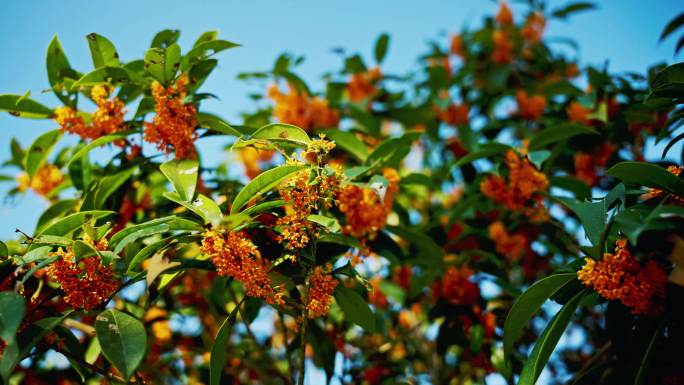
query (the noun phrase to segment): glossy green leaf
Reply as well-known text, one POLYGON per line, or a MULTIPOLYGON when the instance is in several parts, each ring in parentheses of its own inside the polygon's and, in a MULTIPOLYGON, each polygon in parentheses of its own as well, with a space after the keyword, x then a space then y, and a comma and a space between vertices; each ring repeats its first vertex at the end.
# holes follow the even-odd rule
POLYGON ((222 51, 241 46, 238 44, 224 40, 208 40, 195 45, 182 59, 181 64, 181 71, 185 71, 191 66, 200 60, 222 51))
POLYGON ((210 198, 202 194, 198 194, 196 198, 190 202, 181 199, 181 198, 177 193, 171 192, 164 192, 163 196, 168 199, 183 206, 198 215, 204 220, 205 224, 217 224, 221 222, 222 218, 222 213, 220 207, 210 198))
POLYGON ((531 138, 528 147, 530 151, 535 151, 544 149, 549 145, 555 143, 580 135, 598 135, 598 132, 589 127, 577 124, 562 124, 542 130, 531 138))
POLYGON ((278 185, 286 178, 291 175, 308 167, 305 165, 286 165, 271 169, 260 174, 246 185, 236 196, 232 204, 230 212, 232 214, 236 213, 252 199, 270 190, 278 185))
POLYGON ((188 202, 192 200, 194 196, 199 172, 199 163, 195 160, 173 160, 164 163, 159 167, 162 172, 172 184, 174 188, 181 200, 188 202))
POLYGON ((0 293, 0 338, 9 344, 13 343, 17 331, 23 319, 25 312, 25 308, 24 297, 13 291, 4 291, 0 293))
POLYGON ((164 85, 167 85, 176 78, 175 76, 180 66, 181 56, 181 50, 179 45, 174 43, 165 48, 150 48, 145 55, 145 67, 152 76, 155 79, 164 85))
POLYGON ((172 29, 166 29, 157 33, 154 37, 150 46, 152 48, 166 48, 171 45, 177 42, 180 35, 180 31, 172 29))
POLYGON ((605 200, 591 201, 577 201, 573 199, 565 198, 558 199, 574 212, 578 217, 584 228, 587 238, 591 241, 592 245, 597 246, 600 241, 606 226, 606 215, 607 209, 605 200))
POLYGON ((628 161, 619 163, 607 170, 606 174, 616 177, 624 182, 638 184, 649 187, 659 188, 680 196, 684 196, 684 179, 675 176, 664 168, 654 164, 649 163, 628 161))
POLYGON ((47 107, 32 99, 23 97, 22 95, 10 94, 0 94, 0 111, 5 111, 15 116, 25 118, 47 119, 54 117, 54 111, 47 107))
POLYGON ((166 225, 166 229, 170 229, 170 225, 177 217, 171 216, 164 217, 150 220, 149 221, 127 227, 119 231, 110 238, 109 243, 110 247, 116 249, 120 243, 127 239, 132 239, 128 237, 149 228, 154 228, 160 225, 166 225))
POLYGON ((139 364, 141 363, 145 353, 147 337, 144 326, 137 318, 117 310, 112 309, 108 309, 99 314, 96 319, 94 324, 97 339, 102 349, 104 357, 120 371, 125 379, 129 379, 132 375, 139 364))
POLYGON ((198 115, 199 126, 203 128, 207 128, 216 132, 224 134, 238 137, 238 138, 242 137, 242 133, 229 125, 229 124, 222 119, 216 116, 206 113, 199 112, 198 115))
POLYGON ((319 133, 325 134, 327 139, 335 142, 337 148, 339 148, 347 152, 361 162, 365 162, 369 155, 368 147, 353 133, 336 129, 332 129, 330 130, 324 130, 319 133))
POLYGON ((220 385, 223 369, 226 362, 227 350, 231 334, 232 328, 235 322, 241 302, 234 309, 222 324, 216 336, 211 350, 210 361, 210 385, 220 385))
POLYGON ((514 343, 521 337, 524 328, 545 302, 569 282, 577 278, 576 273, 565 273, 563 274, 555 274, 544 278, 536 282, 517 298, 506 318, 503 331, 503 342, 504 354, 507 359, 513 352, 514 343))
POLYGON ((26 153, 25 164, 25 169, 30 179, 33 178, 37 172, 45 162, 55 144, 58 142, 62 135, 61 130, 53 130, 45 133, 38 137, 31 145, 26 153))
POLYGON ((73 107, 74 101, 70 96, 71 94, 65 85, 65 78, 76 80, 81 77, 81 74, 71 68, 70 64, 57 35, 55 35, 48 46, 46 58, 46 66, 49 84, 50 84, 55 95, 65 104, 73 107))
POLYGON ((90 211, 84 211, 68 215, 42 229, 37 235, 51 235, 64 236, 81 227, 85 223, 91 220, 99 219, 116 213, 112 211, 100 210, 94 210, 90 211))
POLYGON ((119 66, 121 65, 118 54, 114 45, 110 40, 96 33, 91 33, 87 35, 88 42, 94 67, 98 68, 106 66, 119 66))
POLYGON ((71 89, 73 91, 77 91, 84 87, 88 87, 105 84, 110 85, 135 84, 143 85, 147 84, 145 80, 135 73, 123 67, 105 66, 94 70, 83 75, 82 77, 72 84, 71 89))
POLYGON ((523 367, 518 383, 518 385, 534 385, 561 337, 571 320, 581 301, 587 293, 587 290, 583 290, 566 303, 550 322, 536 341, 535 345, 523 367))
POLYGON ((137 170, 137 167, 132 167, 110 175, 105 176, 100 180, 98 188, 95 194, 95 208, 99 209, 103 207, 111 195, 115 192, 125 183, 126 183, 137 170))
POLYGON ((337 285, 334 295, 336 301, 344 313, 346 320, 360 326, 369 333, 373 333, 376 329, 376 322, 375 317, 368 304, 357 292, 342 285, 337 285))
POLYGON ((336 233, 340 232, 341 228, 339 223, 337 219, 330 217, 322 215, 315 214, 311 214, 306 217, 307 220, 317 224, 327 229, 329 232, 336 233))
POLYGON ((494 142, 490 142, 480 146, 476 151, 474 151, 459 159, 455 164, 456 168, 472 162, 476 160, 493 156, 498 155, 504 153, 513 148, 509 146, 501 143, 494 142))
POLYGON ((296 126, 287 124, 277 123, 264 126, 260 128, 252 134, 252 139, 266 140, 273 142, 286 142, 306 147, 311 141, 307 133, 302 129, 296 126))
POLYGON ((136 133, 137 132, 133 130, 129 130, 103 136, 96 139, 84 146, 79 149, 71 158, 66 165, 67 168, 74 162, 80 159, 94 149, 109 143, 124 139, 129 135, 136 133))

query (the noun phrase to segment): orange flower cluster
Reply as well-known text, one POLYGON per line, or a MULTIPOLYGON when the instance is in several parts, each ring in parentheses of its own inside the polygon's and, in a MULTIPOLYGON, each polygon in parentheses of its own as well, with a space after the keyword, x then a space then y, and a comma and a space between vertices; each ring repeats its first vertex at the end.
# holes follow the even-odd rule
POLYGON ((459 267, 450 266, 445 272, 441 279, 435 282, 431 287, 433 298, 436 300, 442 298, 452 305, 472 305, 476 304, 480 296, 480 291, 478 285, 470 281, 470 278, 473 274, 473 270, 467 266, 459 267))
POLYGON ((572 101, 566 109, 566 112, 568 117, 568 121, 572 123, 578 123, 586 125, 590 123, 589 119, 587 117, 592 110, 586 107, 576 101, 572 101))
POLYGON ((16 177, 19 191, 26 191, 29 187, 40 196, 47 197, 63 182, 64 177, 58 167, 52 164, 45 164, 40 167, 32 179, 31 180, 26 172, 21 173, 16 177))
POLYGON ((590 186, 594 186, 599 182, 601 173, 610 159, 614 151, 613 147, 609 143, 604 143, 592 154, 581 152, 574 153, 574 161, 575 177, 585 182, 590 186))
POLYGON ((332 270, 329 263, 324 270, 320 265, 315 267, 309 279, 309 288, 307 296, 307 302, 306 306, 308 317, 311 319, 326 315, 328 311, 332 294, 337 286, 338 281, 328 273, 332 270))
POLYGON ((197 137, 196 128, 198 124, 196 107, 192 104, 184 104, 183 101, 187 95, 186 88, 189 80, 185 75, 177 79, 175 84, 165 88, 161 83, 155 81, 151 88, 155 104, 155 115, 152 122, 144 122, 144 128, 145 140, 151 143, 155 143, 158 149, 164 151, 168 154, 174 150, 176 159, 196 158, 196 152, 194 142, 197 137))
MULTIPOLYGON (((93 140, 105 135, 123 131, 127 128, 124 119, 125 114, 124 103, 116 97, 109 99, 111 88, 103 85, 96 85, 91 90, 91 97, 98 107, 92 115, 92 119, 91 124, 87 125, 84 119, 77 111, 70 107, 65 106, 56 109, 56 120, 62 131, 79 135, 82 140, 93 140)), ((123 146, 125 142, 121 141, 118 145, 123 146)))
POLYGON ((637 262, 627 249, 627 240, 617 240, 614 254, 608 253, 604 254, 603 259, 599 261, 587 258, 584 266, 577 274, 580 281, 584 284, 593 288, 602 297, 609 300, 618 300, 631 309, 632 314, 639 315, 650 315, 655 316, 663 313, 668 275, 664 267, 655 261, 649 261, 643 266, 637 262))
POLYGON ((509 262, 514 262, 520 260, 527 252, 530 246, 530 241, 524 233, 520 232, 509 233, 501 221, 496 221, 488 227, 489 236, 495 243, 497 252, 505 256, 509 262))
POLYGON ((453 35, 451 39, 450 50, 451 53, 458 56, 462 58, 465 57, 465 52, 464 50, 462 37, 459 35, 453 35))
POLYGON ((377 94, 377 89, 376 85, 383 77, 382 73, 378 67, 374 67, 366 72, 361 72, 353 74, 350 81, 347 86, 348 97, 353 102, 359 102, 364 100, 373 98, 377 94))
POLYGON ((118 284, 111 266, 104 266, 98 256, 92 256, 76 261, 72 250, 61 249, 55 254, 61 257, 47 268, 48 275, 58 283, 65 294, 64 301, 75 308, 82 308, 86 310, 91 310, 102 304, 117 290, 118 284))
POLYGON ((327 100, 317 97, 311 97, 305 92, 299 90, 293 85, 288 83, 289 93, 283 93, 276 85, 272 85, 268 91, 268 97, 272 99, 275 103, 273 115, 276 119, 283 123, 295 125, 307 131, 316 128, 323 128, 336 127, 339 122, 339 112, 330 107, 327 100))
POLYGON ((499 9, 495 17, 496 22, 501 25, 513 25, 514 22, 513 15, 507 3, 502 1, 499 6, 499 9))
POLYGON ((310 239, 309 235, 311 228, 310 224, 306 217, 319 207, 319 201, 326 207, 331 207, 334 195, 339 188, 338 176, 334 174, 329 176, 318 176, 311 180, 311 171, 304 171, 296 174, 287 185, 283 186, 279 189, 280 196, 290 205, 288 214, 278 219, 276 224, 284 226, 278 240, 282 243, 287 242, 290 247, 296 249, 302 248, 307 245, 310 239))
POLYGON ((493 200, 500 203, 512 211, 519 212, 536 222, 543 221, 548 218, 548 213, 543 204, 543 197, 539 192, 545 191, 549 184, 545 174, 539 171, 525 158, 519 157, 512 149, 505 154, 505 161, 509 170, 508 181, 503 177, 496 175, 486 177, 481 183, 480 188, 483 194, 493 200))
POLYGON ((343 232, 357 238, 362 238, 368 236, 372 237, 376 232, 384 227, 389 213, 391 212, 395 194, 399 192, 399 177, 395 169, 388 168, 383 171, 384 176, 388 181, 388 185, 383 200, 376 191, 368 188, 364 188, 351 184, 347 185, 339 191, 336 198, 340 211, 346 215, 346 224, 343 229, 343 232))
POLYGON ((543 35, 546 25, 546 20, 543 14, 538 12, 536 12, 529 15, 521 31, 521 35, 523 39, 529 42, 534 43, 539 43, 543 35))
POLYGON ((437 115, 440 120, 445 123, 449 125, 456 126, 465 125, 469 123, 469 113, 470 107, 466 104, 450 104, 445 110, 441 109, 437 109, 437 115))
POLYGON ((517 90, 516 97, 518 108, 518 115, 525 120, 536 121, 543 115, 546 104, 546 100, 544 96, 540 95, 528 95, 526 91, 522 90, 517 90))
POLYGON ((282 293, 275 290, 271 285, 271 281, 268 272, 271 263, 262 257, 257 247, 243 233, 233 231, 226 233, 211 230, 204 233, 201 248, 202 252, 210 256, 212 262, 215 266, 219 275, 231 277, 243 284, 247 295, 264 299, 268 303, 274 305, 283 305, 282 293))
MULTIPOLYGON (((647 193, 646 193, 641 197, 646 200, 665 196, 669 194, 669 193, 657 188, 650 188, 647 193)), ((669 198, 667 203, 669 203, 684 207, 684 197, 672 194, 669 198)), ((667 170, 675 176, 679 176, 684 170, 684 166, 680 166, 670 165, 667 170)))
POLYGON ((491 60, 495 63, 500 64, 506 64, 511 62, 513 58, 513 44, 510 38, 507 33, 502 30, 494 30, 492 34, 492 38, 494 46, 494 49, 491 56, 491 60))

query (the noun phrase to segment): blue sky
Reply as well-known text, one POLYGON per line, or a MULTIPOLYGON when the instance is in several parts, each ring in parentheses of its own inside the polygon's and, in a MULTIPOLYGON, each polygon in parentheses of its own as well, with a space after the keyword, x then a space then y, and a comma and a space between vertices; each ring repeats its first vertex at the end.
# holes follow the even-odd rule
MULTIPOLYGON (((84 72, 92 68, 85 35, 96 31, 114 42, 123 61, 142 57, 154 34, 164 28, 181 29, 181 46, 190 44, 204 30, 219 29, 223 38, 239 43, 244 46, 222 54, 219 67, 202 89, 215 94, 221 99, 207 104, 207 108, 234 122, 240 111, 249 110, 252 105, 246 95, 253 88, 235 78, 239 72, 269 68, 278 54, 286 50, 307 57, 301 71, 305 79, 315 82, 323 71, 340 68, 339 57, 331 52, 331 48, 340 46, 369 55, 375 38, 382 31, 393 35, 390 50, 384 67, 386 71, 403 73, 415 68, 415 58, 424 51, 428 40, 481 22, 482 16, 496 11, 496 2, 486 0, 418 1, 396 0, 361 1, 349 0, 341 2, 304 0, 296 1, 183 1, 155 0, 81 1, 66 0, 62 1, 3 1, 0 8, 0 50, 3 54, 0 75, 0 93, 24 93, 30 89, 33 97, 51 106, 57 106, 56 97, 45 91, 48 85, 44 67, 46 47, 53 35, 58 34, 73 66, 84 72)), ((641 1, 624 0, 599 2, 599 10, 577 15, 569 22, 555 21, 549 24, 547 36, 572 36, 580 45, 579 57, 582 63, 602 63, 609 57, 612 70, 642 70, 658 60, 671 62, 674 42, 658 45, 657 39, 662 28, 680 4, 674 0, 641 1)), ((10 238, 17 227, 30 233, 38 216, 48 204, 39 198, 29 194, 11 202, 0 201, 0 217, 8 219, 0 221, 0 239, 10 238)), ((0 160, 8 159, 8 144, 11 137, 17 137, 25 147, 42 132, 55 127, 53 122, 20 120, 3 113, 0 117, 0 160)), ((550 1, 552 7, 563 5, 566 1, 550 1)), ((0 194, 9 187, 6 183, 0 186, 0 194)))

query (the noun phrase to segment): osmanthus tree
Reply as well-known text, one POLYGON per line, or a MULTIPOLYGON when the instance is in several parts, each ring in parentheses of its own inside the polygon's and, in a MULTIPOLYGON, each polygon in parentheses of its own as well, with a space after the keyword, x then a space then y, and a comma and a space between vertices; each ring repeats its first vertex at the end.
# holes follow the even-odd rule
MULTIPOLYGON (((376 40, 373 59, 343 53, 342 68, 324 75, 325 90, 315 92, 295 72, 302 58, 281 54, 271 70, 239 75, 255 83, 257 108, 236 125, 202 110, 202 102, 214 95, 199 89, 218 63, 217 54, 239 45, 204 32, 191 47, 180 49, 177 30, 158 32, 144 58, 124 62, 111 41, 95 33, 86 36, 95 69, 82 73, 72 67, 57 37, 49 44, 46 62, 49 85, 61 104, 50 108, 22 94, 0 94, 0 109, 21 118, 53 119, 56 128, 39 136, 27 149, 13 139, 5 166, 12 196, 31 190, 50 203, 34 229, 21 229, 21 239, 0 243, 0 376, 5 384, 144 383, 153 384, 304 383, 307 360, 324 372, 328 380, 347 384, 480 384, 495 376, 508 384, 535 384, 546 367, 550 383, 597 384, 679 384, 684 382, 682 291, 684 284, 684 183, 681 166, 663 161, 646 162, 652 142, 668 141, 662 159, 684 135, 676 133, 684 118, 684 64, 658 65, 643 73, 613 74, 606 68, 582 67, 543 35, 547 21, 594 7, 580 2, 553 9, 533 0, 526 15, 515 15, 505 2, 479 29, 462 31, 446 41, 434 41, 420 60, 420 69, 407 75, 388 74, 381 66, 391 41, 386 34, 376 40), (225 164, 205 161, 199 139, 225 142, 232 159, 225 164), (566 329, 582 342, 558 344, 566 329), (103 161, 90 160, 104 146, 113 155, 103 161), (67 135, 81 138, 75 146, 59 141, 67 135), (254 327, 269 324, 268 334, 254 327)), ((684 21, 681 15, 665 27, 662 39, 677 31, 684 21)))

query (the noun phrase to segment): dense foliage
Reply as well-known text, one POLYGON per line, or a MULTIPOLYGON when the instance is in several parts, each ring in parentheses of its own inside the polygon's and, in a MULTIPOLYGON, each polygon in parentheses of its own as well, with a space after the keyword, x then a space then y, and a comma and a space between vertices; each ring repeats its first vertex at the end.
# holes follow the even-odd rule
MULTIPOLYGON (((143 59, 120 58, 113 43, 96 32, 87 36, 94 69, 84 73, 72 67, 56 36, 49 44, 46 62, 49 84, 60 104, 53 108, 20 94, 0 94, 0 109, 21 118, 54 120, 56 126, 25 149, 13 140, 3 168, 13 196, 30 190, 50 203, 34 229, 22 229, 20 238, 0 244, 0 376, 6 384, 144 383, 153 384, 302 384, 308 360, 329 378, 345 384, 476 384, 495 377, 510 384, 534 384, 547 367, 547 382, 582 384, 684 384, 684 316, 681 305, 684 282, 684 166, 653 159, 646 149, 660 141, 668 142, 663 158, 684 135, 676 132, 684 120, 684 63, 654 66, 643 73, 618 74, 575 62, 570 49, 544 38, 546 23, 594 7, 585 2, 554 9, 533 0, 526 15, 514 14, 505 2, 480 26, 431 43, 417 70, 407 75, 386 73, 381 66, 391 43, 388 35, 377 38, 372 59, 344 52, 341 69, 326 73, 321 91, 309 87, 296 72, 303 58, 282 54, 270 70, 239 75, 254 86, 254 110, 237 123, 202 110, 203 101, 215 97, 201 86, 217 65, 219 53, 239 46, 211 32, 203 33, 191 47, 180 48, 176 30, 158 32, 143 59), (225 143, 226 158, 202 150, 207 140, 225 143), (62 137, 78 136, 75 146, 62 137)), ((684 22, 682 15, 666 26, 662 38, 669 38, 684 22)))

